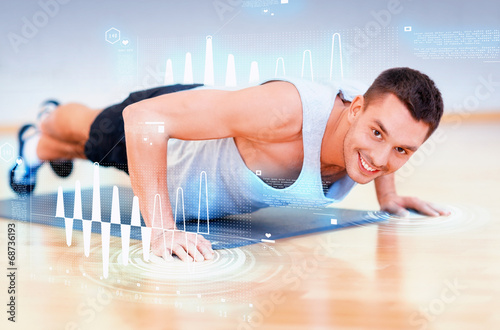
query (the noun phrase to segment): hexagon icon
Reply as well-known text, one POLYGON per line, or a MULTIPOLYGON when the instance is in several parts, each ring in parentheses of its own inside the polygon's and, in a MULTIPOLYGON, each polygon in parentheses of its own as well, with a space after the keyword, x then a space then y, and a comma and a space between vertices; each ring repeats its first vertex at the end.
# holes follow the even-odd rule
POLYGON ((119 41, 120 39, 120 31, 114 27, 106 31, 105 35, 105 39, 108 43, 113 44, 119 41))
POLYGON ((14 148, 11 144, 7 143, 4 143, 4 144, 0 146, 0 159, 1 159, 5 162, 10 162, 14 156, 14 148))

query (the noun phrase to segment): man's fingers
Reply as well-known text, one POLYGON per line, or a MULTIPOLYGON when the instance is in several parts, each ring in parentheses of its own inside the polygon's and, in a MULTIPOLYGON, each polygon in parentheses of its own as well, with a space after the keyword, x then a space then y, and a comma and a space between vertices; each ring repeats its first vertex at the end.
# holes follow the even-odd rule
POLYGON ((197 245, 195 246, 193 242, 192 248, 190 245, 190 255, 192 250, 197 252, 196 253, 195 260, 199 261, 208 260, 213 258, 214 253, 212 249, 211 244, 208 240, 204 239, 202 236, 198 235, 197 240, 197 245))
POLYGON ((178 241, 181 246, 183 246, 190 256, 196 261, 200 262, 206 259, 212 259, 213 255, 213 251, 211 249, 211 243, 204 238, 200 235, 197 235, 192 233, 184 232, 184 239, 178 241), (187 245, 186 242, 186 237, 187 239, 187 245))
POLYGON ((163 259, 167 261, 173 261, 174 258, 173 257, 171 254, 170 250, 165 249, 161 256, 162 256, 163 259))
POLYGON ((195 233, 180 231, 166 231, 159 235, 156 235, 152 245, 152 250, 155 255, 162 257, 167 261, 173 260, 172 254, 176 255, 183 261, 198 261, 200 262, 206 260, 213 259, 214 253, 210 242, 202 236, 195 233), (165 240, 164 242, 163 234, 165 235, 165 240))
POLYGON ((214 254, 214 249, 213 251, 212 244, 208 241, 198 245, 200 246, 198 247, 203 254, 204 254, 204 251, 206 251, 212 255, 214 254))
POLYGON ((420 213, 424 215, 433 216, 440 216, 439 212, 432 208, 430 204, 419 199, 414 197, 408 197, 405 202, 406 206, 415 210, 420 213))
POLYGON ((191 257, 196 261, 202 261, 204 260, 204 256, 198 250, 197 246, 192 242, 188 244, 188 252, 191 257))
POLYGON ((398 206, 392 213, 398 216, 398 217, 407 218, 409 217, 409 211, 403 208, 398 206))
POLYGON ((151 249, 151 252, 155 255, 162 258, 167 261, 169 261, 173 260, 173 257, 171 255, 170 249, 165 249, 162 244, 161 247, 162 248, 155 248, 151 249))
POLYGON ((197 238, 200 243, 206 244, 206 243, 210 244, 210 242, 201 235, 199 235, 198 233, 197 238))
POLYGON ((213 258, 214 254, 213 250, 210 249, 205 246, 198 246, 199 253, 200 252, 203 256, 206 260, 214 259, 213 258))
POLYGON ((183 261, 193 262, 193 258, 190 256, 189 256, 184 247, 179 244, 175 244, 174 242, 173 254, 174 253, 183 261))
POLYGON ((425 215, 432 216, 447 216, 451 214, 451 212, 435 205, 431 203, 426 202, 414 197, 408 197, 406 201, 407 208, 408 207, 414 209, 420 213, 425 215))
POLYGON ((202 236, 198 235, 192 238, 192 243, 196 243, 197 249, 202 255, 204 259, 212 259, 214 254, 214 252, 212 248, 212 244, 206 239, 202 236))
MULTIPOLYGON (((197 256, 195 260, 200 261, 212 259, 214 254, 211 244, 211 243, 202 236, 198 235, 193 239, 193 243, 196 243, 196 247, 195 247, 201 258, 201 260, 197 259, 199 258, 197 256)), ((190 250, 191 252, 191 247, 190 250)))
POLYGON ((415 208, 415 210, 422 214, 435 217, 440 215, 439 212, 438 212, 429 206, 428 204, 423 203, 417 208, 415 208))
POLYGON ((198 236, 198 240, 199 244, 198 245, 203 247, 209 250, 213 253, 212 245, 211 242, 204 238, 203 236, 199 235, 198 236))
POLYGON ((446 216, 452 214, 448 211, 443 209, 432 204, 415 197, 398 197, 398 200, 393 200, 387 201, 381 205, 381 210, 385 211, 398 216, 403 217, 409 217, 409 212, 406 208, 415 210, 421 214, 429 216, 446 216))
POLYGON ((430 203, 429 202, 430 207, 431 207, 442 216, 448 216, 452 213, 449 211, 444 209, 444 208, 434 205, 436 204, 430 203))
POLYGON ((383 206, 382 210, 389 213, 393 214, 400 217, 408 217, 409 213, 406 209, 400 206, 396 203, 394 201, 383 206))

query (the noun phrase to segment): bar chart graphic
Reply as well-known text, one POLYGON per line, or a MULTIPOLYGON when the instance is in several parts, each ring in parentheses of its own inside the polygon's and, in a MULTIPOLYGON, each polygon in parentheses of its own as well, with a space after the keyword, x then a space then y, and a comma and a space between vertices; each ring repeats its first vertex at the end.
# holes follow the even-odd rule
MULTIPOLYGON (((216 74, 220 74, 224 76, 224 86, 229 88, 234 87, 248 83, 251 84, 258 82, 261 77, 268 79, 278 77, 285 77, 287 74, 285 68, 285 56, 280 56, 275 59, 275 69, 273 73, 266 74, 259 71, 260 66, 258 60, 251 60, 248 70, 245 67, 244 71, 249 72, 248 79, 237 79, 236 73, 241 65, 249 65, 246 63, 238 63, 238 55, 233 53, 225 54, 225 72, 216 72, 214 62, 214 37, 209 35, 205 39, 206 44, 205 49, 204 73, 203 78, 205 86, 215 86, 216 74)), ((340 33, 334 33, 330 38, 331 46, 330 55, 328 59, 323 55, 319 56, 310 49, 305 49, 302 53, 302 64, 300 72, 301 78, 314 81, 314 62, 329 62, 329 80, 344 80, 344 68, 342 48, 342 42, 340 33)), ((186 52, 184 59, 184 75, 183 80, 177 82, 185 84, 193 84, 193 57, 191 52, 186 52)), ((183 63, 174 63, 173 58, 167 58, 166 63, 164 77, 164 83, 169 84, 174 83, 174 79, 172 66, 175 65, 179 66, 183 63)))
MULTIPOLYGON (((121 261, 123 265, 127 265, 129 261, 130 239, 131 227, 140 228, 142 245, 142 256, 144 261, 149 262, 152 231, 156 229, 162 231, 163 235, 165 254, 167 247, 166 236, 169 232, 173 235, 184 235, 187 245, 188 235, 195 235, 195 247, 197 244, 198 234, 210 234, 208 198, 207 174, 203 170, 200 174, 198 221, 196 233, 187 231, 184 207, 184 195, 182 187, 177 188, 175 203, 172 207, 174 211, 174 219, 177 223, 182 216, 183 229, 166 229, 161 208, 161 198, 159 194, 155 195, 152 226, 148 227, 141 223, 141 218, 139 200, 138 196, 133 197, 131 219, 124 219, 120 213, 120 207, 119 190, 117 186, 113 187, 111 211, 110 219, 106 221, 101 214, 101 204, 99 170, 99 164, 95 163, 93 168, 92 207, 92 214, 91 219, 83 219, 82 212, 81 183, 77 180, 75 184, 73 217, 65 217, 63 187, 58 188, 56 211, 55 217, 64 219, 67 246, 71 246, 73 233, 74 221, 80 221, 82 225, 85 257, 89 257, 91 244, 92 224, 97 223, 100 227, 101 233, 103 277, 107 278, 109 274, 109 259, 111 225, 120 225, 121 243, 121 261), (200 232, 200 221, 206 222, 206 231, 200 232), (202 212, 206 212, 206 220, 200 220, 202 212), (202 199, 205 199, 206 209, 202 211, 202 199)), ((172 238, 170 246, 170 256, 172 253, 174 240, 172 238)), ((189 254, 189 249, 185 252, 189 254)))

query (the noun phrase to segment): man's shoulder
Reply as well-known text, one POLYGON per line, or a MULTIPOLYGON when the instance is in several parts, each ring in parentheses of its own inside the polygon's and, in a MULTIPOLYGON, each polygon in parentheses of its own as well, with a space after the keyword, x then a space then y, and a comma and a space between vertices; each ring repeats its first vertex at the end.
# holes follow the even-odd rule
POLYGON ((309 95, 314 98, 325 96, 330 97, 331 94, 342 94, 346 101, 351 101, 358 95, 363 95, 370 86, 363 81, 350 79, 332 80, 321 80, 313 81, 308 79, 293 77, 277 77, 264 82, 280 81, 284 81, 294 85, 302 97, 306 97, 309 95))

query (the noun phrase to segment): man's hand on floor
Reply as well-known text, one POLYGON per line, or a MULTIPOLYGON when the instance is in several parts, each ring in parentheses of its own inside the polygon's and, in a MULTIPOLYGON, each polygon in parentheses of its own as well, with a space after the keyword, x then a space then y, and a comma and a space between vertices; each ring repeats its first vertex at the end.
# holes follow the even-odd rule
POLYGON ((413 209, 418 212, 424 215, 433 216, 445 216, 450 215, 450 212, 442 209, 436 206, 431 203, 424 201, 416 197, 400 196, 396 194, 392 193, 384 196, 379 201, 381 210, 399 216, 404 217, 408 215, 407 209, 413 209))
POLYGON ((179 231, 153 229, 151 241, 151 250, 154 254, 163 258, 168 261, 173 260, 173 255, 177 255, 182 261, 189 261, 187 262, 198 261, 196 262, 213 259, 214 254, 210 242, 200 235, 195 233, 179 231))

